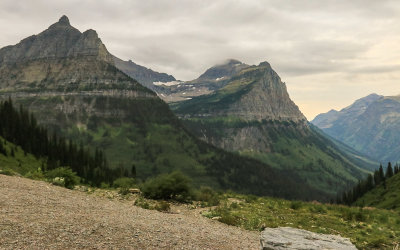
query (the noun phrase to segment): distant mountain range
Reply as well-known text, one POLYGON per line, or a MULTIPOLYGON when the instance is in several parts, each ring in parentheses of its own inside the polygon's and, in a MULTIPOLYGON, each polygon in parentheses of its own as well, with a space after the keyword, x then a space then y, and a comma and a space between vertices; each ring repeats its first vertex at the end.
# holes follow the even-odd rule
POLYGON ((336 139, 369 156, 376 161, 385 162, 391 161, 395 162, 400 160, 400 102, 400 96, 382 96, 375 94, 371 94, 354 102, 353 104, 339 111, 333 110, 323 114, 318 115, 312 122, 326 133, 336 139))

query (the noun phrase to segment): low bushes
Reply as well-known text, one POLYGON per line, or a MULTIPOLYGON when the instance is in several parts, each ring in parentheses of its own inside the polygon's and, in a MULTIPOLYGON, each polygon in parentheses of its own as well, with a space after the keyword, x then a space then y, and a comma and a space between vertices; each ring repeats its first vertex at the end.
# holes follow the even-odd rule
POLYGON ((135 187, 136 187, 136 180, 133 178, 124 177, 116 179, 113 183, 113 187, 121 189, 119 191, 120 195, 121 194, 125 195, 129 193, 129 189, 135 187))
POLYGON ((143 194, 146 198, 155 199, 174 200, 183 202, 187 201, 191 199, 191 194, 190 179, 184 175, 180 172, 173 172, 169 174, 163 174, 151 179, 150 179, 143 184, 141 189, 143 194))
POLYGON ((46 177, 52 184, 62 186, 71 189, 80 182, 80 178, 69 168, 65 167, 61 167, 54 169, 47 172, 45 174, 46 177))

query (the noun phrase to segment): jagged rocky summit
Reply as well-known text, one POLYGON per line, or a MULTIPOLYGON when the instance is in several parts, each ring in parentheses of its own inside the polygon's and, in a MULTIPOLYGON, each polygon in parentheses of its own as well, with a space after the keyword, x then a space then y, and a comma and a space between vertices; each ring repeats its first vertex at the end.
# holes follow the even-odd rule
POLYGON ((69 19, 64 15, 59 20, 59 21, 51 25, 48 29, 37 35, 34 35, 22 40, 21 42, 14 46, 8 46, 0 49, 0 63, 1 65, 14 63, 24 61, 28 61, 37 59, 64 58, 68 57, 91 56, 110 63, 114 60, 94 30, 90 29, 82 33, 78 30, 70 25, 69 19))
POLYGON ((178 114, 183 114, 188 117, 203 117, 212 116, 225 117, 234 116, 248 121, 255 120, 262 121, 260 120, 299 121, 306 121, 306 119, 297 106, 290 98, 287 91, 285 83, 283 83, 277 73, 273 70, 268 62, 263 62, 256 66, 251 66, 245 67, 237 73, 230 77, 225 86, 219 89, 214 93, 185 102, 177 110, 178 114))

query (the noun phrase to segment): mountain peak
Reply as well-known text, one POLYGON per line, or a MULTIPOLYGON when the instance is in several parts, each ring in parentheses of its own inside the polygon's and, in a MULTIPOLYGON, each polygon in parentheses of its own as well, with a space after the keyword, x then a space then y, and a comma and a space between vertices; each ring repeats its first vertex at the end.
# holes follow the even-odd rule
POLYGON ((238 60, 234 59, 228 59, 221 65, 229 65, 242 64, 242 62, 238 60))
POLYGON ((7 64, 23 61, 45 58, 61 58, 81 56, 93 56, 103 61, 114 64, 111 56, 104 45, 101 41, 96 31, 90 29, 82 33, 71 25, 67 16, 63 15, 59 20, 44 31, 36 35, 23 40, 18 44, 14 46, 8 46, 0 50, 0 64, 6 63, 7 64))
POLYGON ((206 70, 197 80, 217 80, 231 77, 245 68, 249 66, 248 65, 243 63, 238 60, 234 59, 227 59, 226 61, 221 64, 214 65, 214 66, 206 70))
POLYGON ((96 31, 92 29, 90 29, 86 30, 84 33, 83 31, 83 36, 86 37, 94 39, 98 38, 98 35, 96 31))
POLYGON ((262 61, 259 65, 259 67, 264 67, 271 68, 271 66, 269 62, 265 61, 263 63, 262 61))
POLYGON ((70 23, 68 17, 65 15, 64 15, 59 19, 58 23, 61 24, 66 25, 70 25, 70 23))

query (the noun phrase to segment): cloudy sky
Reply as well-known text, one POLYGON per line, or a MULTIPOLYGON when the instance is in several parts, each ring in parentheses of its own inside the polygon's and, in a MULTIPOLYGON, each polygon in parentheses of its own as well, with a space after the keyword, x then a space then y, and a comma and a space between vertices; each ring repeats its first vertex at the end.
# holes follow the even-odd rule
POLYGON ((68 16, 72 25, 82 31, 91 28, 95 29, 111 53, 123 59, 131 59, 135 62, 158 71, 174 75, 177 79, 188 80, 196 78, 209 67, 228 58, 234 58, 249 64, 257 64, 262 61, 268 61, 286 83, 291 97, 309 119, 322 112, 326 112, 331 109, 340 109, 350 104, 357 99, 374 92, 385 95, 400 95, 400 1, 370 0, 275 0, 126 0, 18 0, 0 0, 0 7, 0 47, 17 43, 23 38, 40 32, 59 19, 64 14, 68 16))

